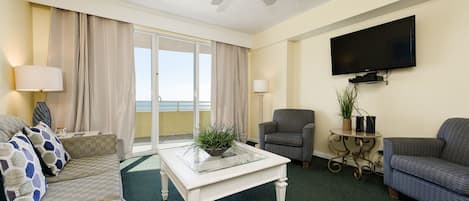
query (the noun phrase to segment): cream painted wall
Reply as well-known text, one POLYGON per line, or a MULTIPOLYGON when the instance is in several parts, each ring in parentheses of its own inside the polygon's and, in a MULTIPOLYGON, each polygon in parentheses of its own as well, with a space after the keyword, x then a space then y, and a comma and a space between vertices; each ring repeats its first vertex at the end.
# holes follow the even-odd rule
MULTIPOLYGON (((296 83, 293 81, 298 78, 295 73, 294 46, 295 48, 294 42, 288 41, 283 41, 267 47, 256 49, 250 51, 250 75, 251 79, 250 84, 252 85, 253 80, 264 79, 269 81, 269 92, 264 94, 263 101, 263 120, 268 121, 272 120, 273 113, 273 109, 291 107, 295 106, 296 101, 295 92, 296 83)), ((252 88, 250 88, 251 97, 250 101, 250 111, 249 138, 256 141, 258 134, 259 112, 259 96, 252 93, 252 88)))
MULTIPOLYGON (((269 92, 264 94, 263 101, 263 119, 266 120, 272 119, 272 108, 279 108, 287 106, 287 72, 288 60, 287 56, 288 46, 288 42, 284 41, 268 47, 254 50, 251 51, 251 69, 250 75, 252 80, 262 79, 269 80, 269 92)), ((250 117, 251 122, 250 127, 249 138, 257 139, 257 125, 259 122, 259 96, 255 94, 251 97, 250 117)), ((252 93, 252 87, 249 91, 252 93)))
POLYGON ((1 0, 0 13, 0 24, 2 25, 2 29, 0 32, 0 114, 7 114, 17 116, 29 122, 31 121, 32 109, 32 99, 30 93, 20 93, 15 91, 14 80, 14 76, 12 67, 25 64, 30 64, 32 61, 32 42, 31 19, 31 7, 28 2, 21 0, 1 0))
MULTIPOLYGON (((266 115, 264 119, 284 100, 284 94, 295 94, 291 106, 296 107, 313 109, 316 113, 316 133, 315 150, 324 153, 330 153, 327 146, 327 138, 329 134, 328 129, 341 126, 341 119, 338 114, 339 109, 336 100, 336 91, 348 85, 347 79, 354 75, 331 76, 330 47, 329 38, 412 15, 416 15, 417 36, 417 67, 392 71, 389 85, 379 84, 363 84, 358 86, 359 94, 358 105, 377 117, 377 130, 383 133, 385 137, 401 136, 406 137, 435 137, 439 127, 446 118, 453 117, 469 117, 469 108, 467 104, 469 100, 469 78, 469 61, 467 57, 469 50, 469 26, 467 26, 469 1, 463 0, 432 0, 424 3, 321 34, 294 43, 293 48, 286 52, 282 50, 287 42, 282 42, 257 50, 253 50, 252 61, 252 70, 254 78, 264 76, 272 78, 272 93, 266 96, 267 102, 264 109, 266 115), (288 79, 287 84, 283 78, 277 78, 286 71, 292 71, 296 78, 288 79), (293 66, 284 66, 284 60, 289 54, 293 55, 293 66), (284 92, 285 86, 294 86, 289 88, 284 92), (274 104, 272 100, 281 100, 274 104)), ((257 138, 257 127, 251 127, 251 138, 257 138)), ((250 116, 255 117, 257 111, 254 107, 250 116)), ((256 105, 256 99, 252 100, 251 105, 256 105)))
POLYGON ((296 79, 297 81, 298 77, 296 73, 295 74, 296 70, 295 49, 295 42, 289 41, 287 43, 287 53, 286 57, 287 59, 286 68, 287 66, 286 74, 287 84, 286 91, 287 89, 286 99, 287 103, 286 106, 289 107, 295 106, 297 103, 296 93, 297 91, 295 90, 297 86, 296 79))

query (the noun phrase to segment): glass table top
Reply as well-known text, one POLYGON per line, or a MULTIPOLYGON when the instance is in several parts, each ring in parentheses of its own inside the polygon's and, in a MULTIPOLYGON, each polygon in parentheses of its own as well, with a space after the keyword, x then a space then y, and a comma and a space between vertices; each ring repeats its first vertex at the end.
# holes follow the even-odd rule
POLYGON ((201 174, 232 167, 245 164, 264 159, 266 157, 260 154, 256 153, 241 146, 234 144, 231 148, 226 151, 222 156, 216 157, 211 156, 203 150, 193 145, 182 147, 176 150, 176 154, 184 163, 187 166, 195 172, 201 174))

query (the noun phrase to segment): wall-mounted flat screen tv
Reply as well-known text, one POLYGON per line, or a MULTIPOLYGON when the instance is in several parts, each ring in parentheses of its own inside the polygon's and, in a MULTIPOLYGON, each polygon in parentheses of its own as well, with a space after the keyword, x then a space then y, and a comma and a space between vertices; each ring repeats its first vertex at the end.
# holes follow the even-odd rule
POLYGON ((334 75, 383 70, 416 66, 415 30, 415 16, 412 16, 362 30, 337 37, 331 38, 332 74, 334 75))

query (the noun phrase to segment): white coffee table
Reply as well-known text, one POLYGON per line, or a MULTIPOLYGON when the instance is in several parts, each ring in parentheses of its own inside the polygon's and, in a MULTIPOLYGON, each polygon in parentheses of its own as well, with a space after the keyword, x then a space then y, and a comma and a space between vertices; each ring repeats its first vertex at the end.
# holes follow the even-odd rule
POLYGON ((168 178, 170 179, 185 201, 211 201, 225 197, 241 191, 255 187, 275 180, 276 196, 277 201, 285 201, 287 182, 287 163, 291 161, 284 157, 268 152, 240 143, 236 143, 233 148, 226 152, 225 157, 210 157, 203 151, 190 146, 162 149, 159 150, 161 162, 161 176, 162 196, 163 200, 168 200, 168 178))

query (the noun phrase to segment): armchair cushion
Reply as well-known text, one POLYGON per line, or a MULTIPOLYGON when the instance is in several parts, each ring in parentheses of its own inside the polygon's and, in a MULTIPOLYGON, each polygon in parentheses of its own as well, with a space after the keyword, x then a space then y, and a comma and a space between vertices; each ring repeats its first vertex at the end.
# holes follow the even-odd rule
POLYGON ((303 140, 302 133, 272 133, 264 136, 265 140, 264 140, 266 143, 273 144, 301 147, 303 143, 303 140))
POLYGON ((469 195, 469 167, 464 166, 454 163, 449 162, 445 160, 433 157, 406 156, 404 155, 394 155, 391 160, 391 166, 395 169, 439 185, 461 194, 469 195))
POLYGON ((303 129, 306 124, 314 122, 314 112, 310 110, 290 109, 277 109, 279 110, 275 110, 274 114, 273 121, 277 123, 277 130, 278 132, 295 133, 301 133, 303 129))

